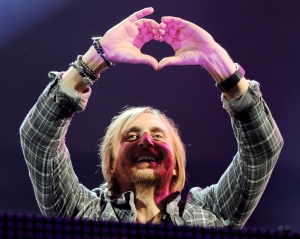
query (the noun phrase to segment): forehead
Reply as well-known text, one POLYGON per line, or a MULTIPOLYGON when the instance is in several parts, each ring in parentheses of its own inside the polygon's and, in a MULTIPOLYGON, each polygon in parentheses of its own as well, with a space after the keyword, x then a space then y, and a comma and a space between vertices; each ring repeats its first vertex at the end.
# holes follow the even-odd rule
POLYGON ((168 128, 166 124, 159 116, 149 113, 143 113, 138 116, 130 123, 128 124, 124 130, 127 131, 132 128, 137 128, 141 130, 146 129, 160 129, 166 132, 168 131, 168 128))

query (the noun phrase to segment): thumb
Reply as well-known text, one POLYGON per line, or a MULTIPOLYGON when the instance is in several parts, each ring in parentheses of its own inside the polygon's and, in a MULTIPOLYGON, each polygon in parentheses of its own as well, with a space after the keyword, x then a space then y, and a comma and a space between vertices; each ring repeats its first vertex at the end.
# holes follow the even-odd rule
POLYGON ((143 54, 139 54, 141 55, 136 56, 136 63, 146 64, 151 66, 156 70, 158 70, 158 64, 157 60, 153 57, 149 55, 143 54))
POLYGON ((175 65, 181 65, 182 60, 180 59, 182 58, 175 56, 171 56, 173 57, 168 57, 164 58, 159 62, 158 67, 160 69, 161 69, 166 66, 175 65))

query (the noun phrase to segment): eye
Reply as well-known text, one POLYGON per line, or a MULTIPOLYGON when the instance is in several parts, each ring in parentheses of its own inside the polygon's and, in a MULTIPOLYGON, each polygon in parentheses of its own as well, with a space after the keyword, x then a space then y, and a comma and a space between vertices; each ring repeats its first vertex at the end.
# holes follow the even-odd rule
POLYGON ((163 140, 164 138, 162 134, 160 133, 156 133, 151 137, 155 140, 163 140))
POLYGON ((133 141, 137 139, 138 137, 139 136, 135 133, 128 133, 126 136, 126 140, 129 141, 133 141))

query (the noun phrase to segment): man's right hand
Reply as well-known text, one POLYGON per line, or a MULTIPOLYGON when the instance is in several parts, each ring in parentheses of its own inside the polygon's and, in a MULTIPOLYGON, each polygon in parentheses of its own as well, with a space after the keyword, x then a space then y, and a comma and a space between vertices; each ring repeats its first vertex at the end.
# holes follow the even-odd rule
POLYGON ((160 40, 160 36, 164 34, 164 30, 159 28, 163 27, 155 21, 150 19, 144 19, 143 17, 151 14, 155 10, 151 7, 140 10, 134 13, 112 28, 107 31, 100 42, 108 59, 113 62, 117 62, 138 64, 146 64, 151 65, 154 69, 158 69, 158 63, 156 59, 149 55, 141 53, 141 49, 145 43, 153 39, 156 40, 160 40))

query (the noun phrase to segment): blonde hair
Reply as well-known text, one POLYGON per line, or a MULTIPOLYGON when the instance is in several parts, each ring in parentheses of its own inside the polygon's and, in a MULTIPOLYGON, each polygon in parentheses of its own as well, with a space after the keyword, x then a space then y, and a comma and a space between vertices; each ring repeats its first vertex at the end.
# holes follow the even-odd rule
POLYGON ((173 120, 167 117, 165 114, 158 110, 147 106, 142 107, 132 107, 126 108, 113 118, 110 125, 108 127, 100 145, 99 153, 101 161, 102 172, 105 180, 109 191, 118 191, 118 186, 116 180, 112 176, 111 170, 115 164, 113 156, 113 148, 115 143, 119 142, 120 138, 127 126, 131 124, 138 116, 144 113, 150 113, 160 118, 166 125, 170 133, 170 137, 173 141, 173 148, 175 159, 175 170, 177 171, 177 175, 173 177, 172 182, 170 186, 170 192, 180 191, 184 188, 186 175, 185 174, 186 160, 185 149, 184 145, 181 140, 180 136, 179 131, 173 120))

